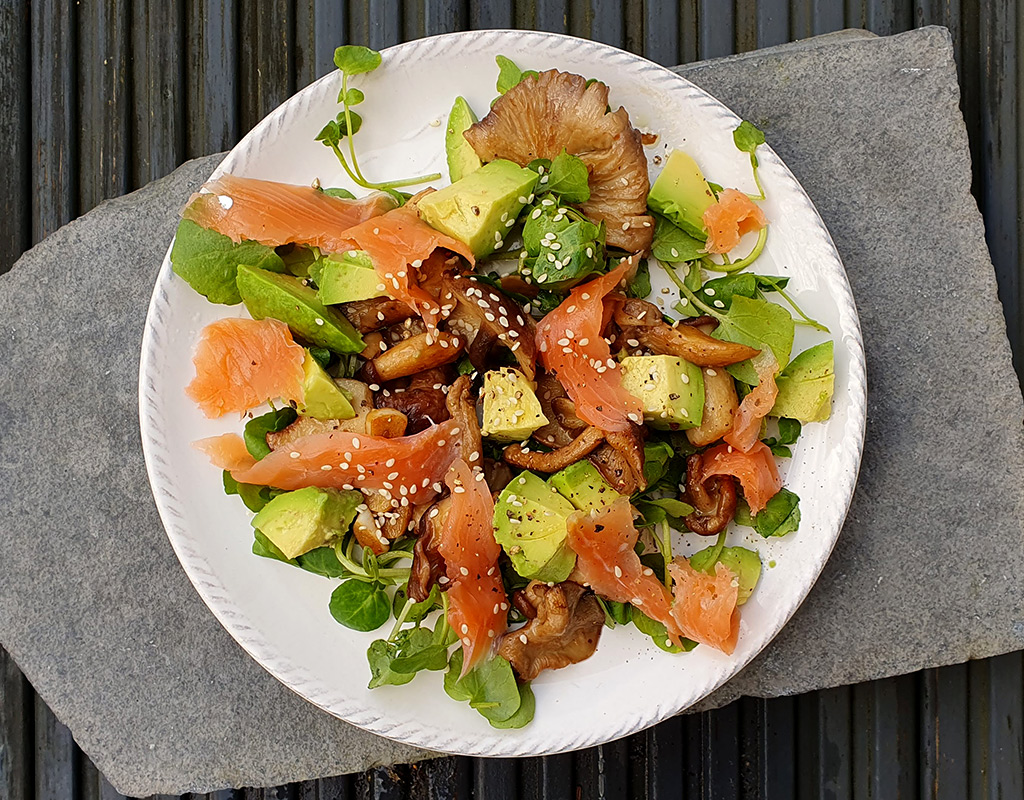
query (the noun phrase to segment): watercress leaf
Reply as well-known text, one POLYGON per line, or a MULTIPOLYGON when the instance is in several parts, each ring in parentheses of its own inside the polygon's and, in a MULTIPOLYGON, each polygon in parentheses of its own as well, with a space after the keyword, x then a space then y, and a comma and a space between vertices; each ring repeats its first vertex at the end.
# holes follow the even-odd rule
POLYGON ((640 560, 643 565, 651 569, 658 580, 663 582, 665 577, 665 557, 659 552, 652 552, 640 555, 640 560))
POLYGON ((502 95, 518 84, 523 79, 524 75, 521 69, 510 59, 502 55, 496 56, 496 62, 499 68, 499 73, 496 85, 497 92, 502 95))
POLYGON ((788 489, 783 488, 769 500, 765 508, 753 517, 753 526, 756 531, 765 538, 783 536, 798 529, 800 520, 799 497, 788 489))
POLYGON ((354 111, 350 110, 347 114, 343 111, 338 113, 337 124, 339 139, 349 135, 353 135, 359 131, 362 124, 362 117, 354 111), (351 127, 349 123, 351 120, 351 127))
POLYGON ((295 562, 303 569, 309 572, 329 578, 348 578, 352 575, 340 562, 333 547, 319 547, 297 557, 295 562))
POLYGON ((625 625, 630 621, 630 604, 608 600, 604 600, 605 605, 610 616, 616 624, 625 625))
POLYGON ((339 585, 332 593, 329 604, 330 612, 336 621, 345 626, 358 631, 372 631, 383 625, 391 616, 391 605, 387 594, 379 584, 349 579, 339 585))
POLYGON ((317 135, 314 140, 323 142, 325 146, 337 147, 340 144, 341 134, 337 121, 331 120, 321 130, 317 135))
POLYGON ((741 526, 752 528, 754 525, 753 516, 750 511, 749 506, 743 498, 737 498, 737 506, 734 515, 734 522, 741 526))
POLYGON ((687 652, 693 649, 697 643, 687 639, 683 638, 681 647, 676 645, 669 639, 667 630, 663 623, 653 620, 635 607, 631 607, 631 620, 636 628, 646 635, 650 636, 656 646, 665 651, 671 653, 687 652))
MULTIPOLYGON (((440 591, 435 583, 425 600, 413 604, 406 616, 406 622, 414 624, 418 623, 432 611, 441 607, 440 591)), ((408 598, 405 587, 400 587, 395 592, 393 600, 393 612, 396 618, 401 612, 408 598)))
POLYGON ((403 685, 408 683, 415 677, 415 673, 405 673, 397 672, 392 669, 392 662, 397 656, 397 646, 385 640, 381 639, 372 642, 367 652, 367 657, 372 677, 367 687, 372 689, 385 685, 403 685))
POLYGON ((247 450, 255 459, 259 460, 270 454, 271 450, 266 441, 267 434, 273 432, 279 432, 296 420, 297 414, 295 410, 289 407, 282 407, 248 421, 245 426, 243 437, 247 450))
POLYGON ((669 498, 661 498, 648 501, 651 503, 665 510, 670 517, 681 518, 694 513, 694 508, 690 505, 677 499, 669 498))
POLYGON ((567 288, 593 272, 603 271, 605 267, 605 223, 596 224, 573 209, 554 204, 543 205, 550 196, 546 195, 533 206, 527 215, 522 234, 525 257, 521 257, 520 270, 531 281, 556 290, 567 288))
POLYGON ((779 444, 794 444, 800 435, 802 428, 801 424, 798 420, 787 418, 779 418, 778 423, 779 434, 778 441, 779 444))
POLYGON ((770 444, 769 448, 775 457, 786 458, 792 458, 792 451, 788 446, 777 444, 770 444))
POLYGON ((519 709, 521 698, 515 677, 509 662, 497 654, 482 662, 460 678, 463 662, 462 648, 458 648, 452 656, 444 681, 445 691, 454 699, 467 702, 491 722, 501 722, 509 720, 519 709))
POLYGON ((586 202, 590 197, 588 169, 582 160, 576 156, 570 154, 565 149, 551 162, 550 169, 546 174, 547 180, 542 177, 541 181, 545 183, 548 191, 558 196, 564 203, 577 204, 586 202))
POLYGON ((755 298, 758 293, 758 284, 756 276, 751 273, 739 273, 709 280, 701 288, 697 294, 702 301, 719 309, 727 309, 731 306, 734 295, 739 295, 749 298, 755 298))
POLYGON ((325 194, 342 199, 355 199, 354 194, 349 190, 342 188, 333 187, 322 190, 325 194))
POLYGON ((654 213, 655 223, 655 228, 652 246, 652 253, 655 258, 664 263, 678 263, 697 260, 706 255, 705 248, 706 244, 684 231, 662 215, 654 213))
POLYGON ((649 266, 647 259, 641 259, 638 266, 635 276, 626 289, 627 296, 635 298, 643 299, 649 296, 652 290, 649 266))
POLYGON ((740 124, 733 132, 733 137, 735 145, 739 150, 753 155, 757 147, 765 142, 765 137, 762 131, 748 121, 744 120, 740 124))
POLYGON ((669 443, 660 440, 647 442, 644 446, 644 466, 643 471, 646 484, 651 487, 660 480, 666 473, 670 461, 674 455, 673 449, 669 443))
POLYGON ((380 53, 365 47, 356 45, 347 45, 336 48, 334 55, 334 63, 338 69, 350 76, 371 72, 381 64, 382 58, 380 53))
POLYGON ((360 90, 356 88, 350 88, 347 93, 339 97, 339 102, 342 102, 350 106, 358 105, 364 101, 365 97, 364 93, 360 90))
POLYGON ((459 375, 469 375, 476 371, 476 369, 470 360, 468 356, 463 356, 457 364, 457 371, 459 375))
POLYGON ((518 710, 506 720, 500 722, 489 720, 491 726, 498 729, 516 729, 524 727, 531 722, 534 716, 536 703, 534 694, 529 683, 523 683, 518 686, 520 697, 520 704, 518 710))
POLYGON ((550 159, 542 158, 537 158, 527 164, 527 168, 540 174, 549 171, 552 163, 550 159))
POLYGON ((268 538, 260 531, 257 528, 254 532, 255 536, 252 551, 255 555, 276 560, 296 566, 298 565, 296 561, 286 557, 280 549, 268 538))
MULTIPOLYGON (((768 346, 772 351, 781 370, 788 363, 793 343, 795 324, 789 313, 779 305, 757 298, 748 298, 736 294, 729 309, 720 319, 720 323, 712 334, 714 338, 743 344, 760 349, 768 346)), ((753 365, 747 360, 726 368, 738 380, 752 386, 757 385, 758 377, 753 365)))
POLYGON ((326 369, 331 361, 332 355, 331 351, 326 348, 313 346, 308 349, 309 354, 322 368, 326 369))
POLYGON ((789 281, 789 277, 774 276, 754 275, 759 289, 763 292, 775 292, 781 289, 785 289, 789 281))
POLYGON ((276 272, 285 272, 285 265, 274 249, 252 241, 245 240, 236 244, 227 236, 203 227, 192 221, 185 219, 179 224, 171 254, 172 270, 196 291, 213 303, 233 305, 241 301, 236 283, 237 267, 242 264, 276 272))
POLYGON ((233 477, 229 471, 224 470, 222 474, 223 487, 226 495, 239 495, 239 484, 233 477))
POLYGON ((397 657, 393 659, 391 666, 393 671, 405 673, 414 673, 424 669, 435 671, 445 669, 448 665, 448 657, 447 648, 441 644, 434 643, 434 634, 428 629, 417 627, 409 632, 400 645, 397 657))

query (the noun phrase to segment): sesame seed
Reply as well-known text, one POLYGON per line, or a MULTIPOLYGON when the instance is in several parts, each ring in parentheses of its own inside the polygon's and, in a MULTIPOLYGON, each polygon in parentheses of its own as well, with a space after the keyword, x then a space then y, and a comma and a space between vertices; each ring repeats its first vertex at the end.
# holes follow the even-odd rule
POLYGON ((330 464, 326 464, 321 466, 321 470, 325 471, 329 471, 332 470, 332 466, 330 464))
POLYGON ((590 295, 585 292, 581 294, 581 299, 585 301, 590 299, 590 295))
POLYGON ((524 644, 528 644, 528 639, 526 635, 524 634, 520 634, 519 636, 519 640, 524 644))
POLYGON ((464 567, 460 567, 460 572, 463 576, 467 576, 469 575, 469 571, 466 567, 462 566, 464 567))
POLYGON ((290 457, 294 459, 298 459, 300 457, 300 453, 296 451, 293 451, 289 453, 290 457))
POLYGON ((713 301, 713 305, 718 308, 724 308, 725 306, 724 302, 721 300, 717 299, 713 301))
POLYGON ((379 227, 375 227, 373 230, 373 234, 375 235, 379 235, 379 227))
POLYGON ((710 368, 706 368, 706 374, 711 377, 713 377, 717 376, 717 371, 712 368, 708 367, 710 368))
POLYGON ((446 443, 446 439, 442 439, 438 440, 437 445, 439 447, 444 447, 446 443))
POLYGON ((617 578, 621 578, 623 573, 622 574, 622 570, 617 564, 614 568, 614 573, 616 577, 617 578))
POLYGON ((624 222, 622 225, 622 229, 623 231, 628 230, 629 226, 629 222, 624 222))

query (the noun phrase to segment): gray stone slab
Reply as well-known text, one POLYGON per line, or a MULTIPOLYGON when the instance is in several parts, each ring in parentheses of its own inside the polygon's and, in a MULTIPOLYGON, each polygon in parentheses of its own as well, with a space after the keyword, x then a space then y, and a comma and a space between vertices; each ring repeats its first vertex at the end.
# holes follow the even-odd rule
MULTIPOLYGON (((852 38, 692 66, 681 71, 761 127, 816 201, 846 262, 861 314, 870 371, 868 437, 858 490, 839 544, 822 578, 790 625, 753 665, 708 701, 716 706, 740 694, 771 696, 881 677, 1024 647, 1022 407, 976 205, 971 197, 967 146, 948 34, 933 28, 887 39, 852 38)), ((147 488, 136 420, 136 381, 140 340, 148 296, 180 205, 219 160, 214 156, 188 163, 168 178, 97 209, 32 249, 0 283, 0 507, 0 640, 83 748, 121 792, 137 795, 280 783, 347 772, 428 755, 364 733, 313 708, 279 684, 243 653, 198 599, 169 548, 147 488)))

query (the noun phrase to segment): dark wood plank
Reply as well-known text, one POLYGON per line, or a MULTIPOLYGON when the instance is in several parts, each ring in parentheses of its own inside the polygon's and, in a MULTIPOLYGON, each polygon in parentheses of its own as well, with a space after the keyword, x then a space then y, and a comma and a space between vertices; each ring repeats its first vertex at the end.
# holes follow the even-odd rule
POLYGON ((698 58, 703 60, 733 54, 735 46, 735 12, 732 3, 722 3, 717 0, 698 0, 698 58))
POLYGON ((472 787, 474 800, 517 800, 520 796, 518 785, 518 775, 517 760, 508 758, 472 759, 473 780, 472 787))
POLYGON ((241 26, 239 83, 240 87, 240 134, 246 133, 268 114, 291 96, 295 90, 295 50, 292 39, 295 28, 294 8, 288 0, 240 0, 241 26))
POLYGON ((131 64, 134 105, 132 137, 134 143, 132 185, 138 187, 169 173, 185 159, 185 119, 188 113, 186 102, 184 60, 184 0, 136 0, 131 4, 132 56, 131 64))
POLYGON ((643 56, 664 66, 675 66, 681 62, 680 50, 681 8, 686 4, 658 3, 649 3, 644 5, 644 31, 643 56))
POLYGON ((32 241, 36 242, 75 217, 76 211, 77 189, 77 130, 74 69, 75 35, 72 6, 59 0, 39 0, 31 4, 32 47, 31 52, 32 85, 31 90, 32 213, 32 241))
POLYGON ((981 701, 988 706, 988 756, 986 770, 988 782, 987 798, 991 800, 1019 800, 1024 797, 1024 738, 1021 733, 1024 728, 1024 654, 1018 652, 987 659, 989 695, 981 701))
POLYGON ((125 796, 118 792, 105 778, 85 754, 81 754, 77 761, 78 771, 77 775, 78 795, 77 800, 128 800, 125 796))
POLYGON ((911 675, 865 683, 853 687, 853 766, 855 798, 911 798, 916 796, 919 783, 917 757, 921 750, 917 727, 919 718, 917 706, 916 679, 911 675))
POLYGON ((0 228, 0 275, 6 273, 31 242, 32 230, 32 198, 30 140, 31 68, 30 49, 25 45, 31 40, 30 3, 26 0, 0 4, 0 96, 3 100, 3 112, 0 116, 0 166, 3 170, 4 179, 0 193, 0 208, 4 221, 0 228))
POLYGON ((186 129, 186 156, 192 158, 228 149, 240 139, 238 97, 238 4, 236 0, 188 0, 187 12, 185 65, 188 109, 186 129))
POLYGON ((34 717, 31 688, 9 654, 0 647, 0 796, 6 800, 32 800, 33 788, 31 779, 34 717))
POLYGON ((517 3, 515 9, 515 23, 516 28, 564 33, 569 31, 569 0, 537 0, 531 3, 517 3))
POLYGON ((968 711, 970 707, 966 664, 920 672, 922 753, 920 775, 920 796, 925 800, 961 800, 968 797, 968 711))
POLYGON ((519 780, 521 796, 540 800, 555 800, 559 798, 573 796, 573 758, 569 753, 545 757, 523 759, 519 765, 519 780))
POLYGON ((513 4, 509 2, 469 2, 469 28, 477 30, 482 29, 507 28, 513 27, 514 21, 514 11, 513 4))
POLYGON ((34 732, 35 736, 34 769, 35 776, 34 787, 34 800, 67 800, 73 797, 77 788, 75 754, 76 748, 70 732, 67 727, 60 723, 52 712, 37 695, 34 704, 34 732))
POLYGON ((578 800, 622 800, 628 796, 629 758, 629 748, 625 739, 574 753, 574 777, 576 785, 576 796, 578 800))
POLYGON ((602 42, 620 48, 626 46, 625 18, 622 0, 571 0, 569 17, 570 32, 574 35, 602 42))
POLYGON ((79 185, 77 213, 84 213, 106 199, 124 194, 130 186, 129 115, 129 86, 128 59, 130 46, 129 25, 129 5, 127 0, 108 0, 80 4, 77 23, 78 71, 78 120, 79 185))
POLYGON ((796 797, 796 777, 795 758, 786 756, 796 753, 795 704, 794 698, 781 698, 770 700, 744 698, 740 703, 740 765, 741 797, 765 800, 781 800, 796 797))
POLYGON ((684 736, 684 717, 676 716, 645 732, 647 743, 646 786, 646 797, 655 800, 659 798, 683 798, 685 782, 687 754, 684 736))
POLYGON ((678 5, 680 18, 679 29, 679 64, 688 63, 698 60, 700 50, 699 46, 700 36, 699 24, 700 14, 700 0, 681 0, 678 5))
POLYGON ((851 691, 848 686, 807 694, 797 698, 797 743, 796 756, 798 781, 797 797, 806 800, 827 796, 833 800, 847 800, 852 797, 851 691))
POLYGON ((756 10, 758 47, 765 47, 782 44, 790 40, 790 8, 787 0, 759 0, 756 10))
POLYGON ((704 730, 705 746, 704 765, 703 769, 705 786, 710 789, 712 796, 719 797, 737 797, 739 793, 740 753, 740 702, 734 702, 724 707, 707 713, 704 730))
POLYGON ((422 0, 425 35, 432 35, 466 29, 469 17, 466 5, 458 0, 422 0))
POLYGON ((300 88, 335 69, 333 55, 336 48, 348 43, 348 23, 344 4, 327 0, 297 0, 295 7, 295 58, 296 84, 300 88))
POLYGON ((411 765, 407 797, 411 800, 455 800, 466 795, 460 794, 458 782, 459 763, 460 759, 452 758, 438 758, 424 761, 411 765))

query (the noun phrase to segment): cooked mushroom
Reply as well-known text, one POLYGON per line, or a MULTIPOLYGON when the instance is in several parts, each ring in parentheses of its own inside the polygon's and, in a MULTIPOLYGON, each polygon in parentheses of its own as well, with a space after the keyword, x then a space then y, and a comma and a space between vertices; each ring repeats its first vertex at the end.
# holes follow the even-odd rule
POLYGON ((429 387, 422 388, 408 388, 400 391, 378 394, 374 400, 378 405, 398 410, 406 416, 408 423, 406 433, 411 434, 424 430, 432 425, 449 419, 445 395, 442 390, 429 387))
POLYGON ((483 470, 488 487, 492 494, 496 494, 502 491, 511 481, 513 477, 512 471, 504 461, 496 460, 484 457, 483 462, 483 470))
POLYGON ((727 366, 756 356, 760 351, 745 345, 716 339, 695 327, 686 325, 672 326, 661 321, 659 325, 632 326, 622 327, 622 337, 628 344, 638 340, 639 344, 656 354, 678 356, 699 366, 727 366))
POLYGON ((733 518, 737 504, 737 497, 734 477, 725 475, 717 475, 705 478, 702 454, 693 454, 687 460, 687 466, 684 499, 695 508, 695 512, 683 519, 690 530, 701 535, 714 535, 723 531, 733 518))
POLYGON ((734 381, 731 375, 723 369, 717 370, 707 366, 703 371, 705 397, 702 421, 699 426, 686 431, 687 438, 695 447, 702 447, 720 439, 731 430, 734 423, 734 416, 739 403, 734 381))
MULTIPOLYGON (((380 555, 389 549, 389 542, 383 535, 378 521, 368 503, 358 511, 355 519, 352 524, 352 530, 356 539, 361 546, 369 549, 376 555, 380 555)), ((371 498, 367 497, 367 502, 371 498)))
POLYGON ((472 467, 482 463, 482 443, 481 432, 476 410, 476 404, 471 395, 472 383, 468 376, 463 375, 456 379, 449 389, 447 397, 447 408, 450 416, 457 424, 457 434, 461 440, 461 455, 472 467))
POLYGON ((420 518, 416 541, 414 545, 410 577, 407 586, 408 596, 417 602, 422 602, 428 597, 432 588, 437 583, 443 592, 448 582, 445 561, 438 548, 439 534, 450 507, 450 497, 445 497, 432 505, 420 518))
POLYGON ((397 438, 405 435, 408 421, 404 413, 391 407, 375 409, 367 413, 365 421, 365 432, 370 435, 388 438, 397 438))
POLYGON ((371 390, 365 383, 352 379, 335 379, 337 383, 347 395, 356 414, 353 418, 342 420, 329 419, 325 420, 301 416, 294 422, 283 430, 266 434, 267 444, 273 450, 288 446, 293 442, 304 437, 316 434, 341 430, 362 433, 366 432, 366 418, 368 413, 373 410, 373 398, 371 390))
POLYGON ((644 476, 644 468, 643 429, 640 425, 630 424, 629 428, 622 432, 606 432, 605 437, 608 444, 617 451, 630 468, 638 488, 643 489, 646 485, 646 480, 644 476))
POLYGON ((551 587, 535 580, 521 593, 532 606, 535 613, 526 625, 502 636, 497 652, 510 662, 519 678, 525 681, 534 680, 544 669, 558 669, 588 659, 595 651, 606 619, 594 593, 569 580, 551 587))
POLYGON ((367 376, 372 377, 375 381, 386 382, 455 361, 459 357, 463 344, 463 339, 441 331, 434 333, 421 333, 404 340, 377 356, 367 364, 367 376))
POLYGON ((520 369, 529 380, 534 380, 536 355, 534 320, 514 302, 498 290, 465 276, 447 276, 442 283, 442 303, 446 306, 452 303, 458 304, 463 324, 473 325, 488 337, 482 341, 489 346, 493 338, 508 348, 515 357, 520 369))
POLYGON ((576 418, 573 404, 567 397, 565 390, 554 376, 545 372, 538 373, 536 395, 541 405, 542 410, 549 423, 535 431, 532 438, 548 447, 564 447, 571 443, 580 429, 585 428, 586 424, 576 418), (564 423, 564 417, 572 406, 572 416, 580 424, 580 428, 570 431, 564 423))
POLYGON ((603 443, 590 454, 589 459, 609 484, 620 494, 628 496, 634 494, 640 487, 635 473, 628 460, 618 451, 607 443, 603 443))
POLYGON ((649 250, 653 237, 653 223, 646 206, 650 185, 647 164, 639 132, 633 128, 626 110, 608 111, 609 87, 600 82, 589 83, 582 76, 549 70, 534 78, 525 79, 498 99, 487 116, 466 131, 465 137, 483 161, 505 158, 524 166, 537 158, 554 159, 564 150, 582 159, 589 171, 590 199, 580 207, 587 216, 607 224, 607 244, 632 252, 649 250))
POLYGON ((556 472, 584 458, 592 452, 604 441, 605 435, 599 428, 591 426, 585 429, 566 446, 545 453, 529 450, 520 443, 509 445, 503 452, 503 459, 511 465, 535 471, 550 473, 556 472))
POLYGON ((342 304, 339 308, 343 314, 361 334, 379 330, 412 317, 414 312, 408 305, 403 302, 386 297, 382 297, 342 304))
POLYGON ((653 304, 637 298, 625 298, 620 301, 615 309, 613 316, 614 321, 620 328, 657 326, 664 323, 661 311, 653 304))

